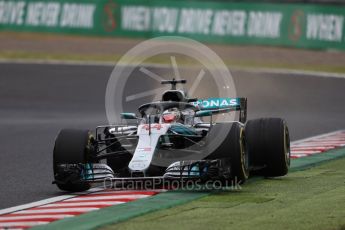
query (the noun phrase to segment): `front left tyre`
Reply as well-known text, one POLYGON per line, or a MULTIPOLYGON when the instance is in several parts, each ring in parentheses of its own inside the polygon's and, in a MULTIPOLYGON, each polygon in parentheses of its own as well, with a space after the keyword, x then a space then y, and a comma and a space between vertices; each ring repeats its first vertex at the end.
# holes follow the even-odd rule
POLYGON ((242 184, 248 179, 249 175, 249 161, 247 152, 246 147, 246 140, 245 136, 244 127, 242 123, 236 122, 230 123, 218 123, 212 126, 210 132, 207 137, 209 142, 215 141, 217 139, 221 141, 217 147, 214 151, 209 157, 211 159, 230 159, 230 171, 231 176, 228 180, 232 185, 237 184, 242 184))
POLYGON ((263 175, 269 177, 277 177, 287 175, 290 164, 290 141, 288 128, 286 123, 283 119, 277 118, 261 118, 259 119, 250 120, 245 124, 245 129, 247 140, 247 147, 251 162, 251 166, 257 167, 258 166, 264 166, 263 175))

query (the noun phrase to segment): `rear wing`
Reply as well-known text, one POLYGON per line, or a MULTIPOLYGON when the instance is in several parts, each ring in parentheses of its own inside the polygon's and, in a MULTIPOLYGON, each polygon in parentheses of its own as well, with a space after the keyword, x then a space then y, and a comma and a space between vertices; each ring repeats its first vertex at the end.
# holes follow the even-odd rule
POLYGON ((189 102, 193 105, 197 107, 202 111, 210 111, 211 114, 225 113, 227 112, 238 111, 240 112, 239 117, 239 121, 243 123, 245 123, 247 119, 247 98, 209 98, 207 99, 203 99, 192 102, 189 102))

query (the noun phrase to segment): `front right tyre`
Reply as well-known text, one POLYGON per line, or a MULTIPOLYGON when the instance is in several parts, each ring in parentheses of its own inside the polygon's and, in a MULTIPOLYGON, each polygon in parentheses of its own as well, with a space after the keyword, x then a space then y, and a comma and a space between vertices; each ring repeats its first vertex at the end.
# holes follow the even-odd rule
POLYGON ((56 139, 53 154, 53 161, 54 177, 57 187, 62 190, 72 192, 78 192, 88 190, 90 187, 90 183, 80 180, 78 182, 72 181, 67 181, 62 183, 58 173, 59 173, 58 169, 59 165, 64 164, 83 164, 87 163, 87 159, 90 154, 92 150, 92 140, 93 138, 88 130, 62 129, 56 139))

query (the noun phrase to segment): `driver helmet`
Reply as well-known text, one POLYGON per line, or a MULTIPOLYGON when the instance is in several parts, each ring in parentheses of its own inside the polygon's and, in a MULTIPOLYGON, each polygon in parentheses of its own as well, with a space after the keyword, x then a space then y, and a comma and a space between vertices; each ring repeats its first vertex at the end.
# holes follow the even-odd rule
POLYGON ((165 110, 162 115, 163 122, 166 123, 170 123, 178 121, 181 117, 181 115, 180 111, 176 108, 170 108, 172 109, 165 110))

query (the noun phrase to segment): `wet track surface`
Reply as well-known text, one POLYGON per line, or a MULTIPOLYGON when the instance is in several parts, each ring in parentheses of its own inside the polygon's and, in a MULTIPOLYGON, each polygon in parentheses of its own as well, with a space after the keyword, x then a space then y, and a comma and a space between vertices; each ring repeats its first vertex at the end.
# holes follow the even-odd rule
MULTIPOLYGON (((16 64, 4 64, 0 65, 0 174, 2 178, 0 188, 0 209, 35 201, 63 194, 52 183, 52 151, 55 137, 60 129, 68 127, 73 128, 93 129, 95 126, 106 123, 106 119, 104 101, 106 85, 112 70, 112 66, 82 66, 60 65, 16 64)), ((299 139, 318 134, 345 128, 345 108, 344 104, 345 92, 345 79, 308 76, 293 74, 267 74, 232 71, 238 96, 248 97, 248 118, 267 117, 284 117, 289 125, 292 140, 299 139)), ((154 72, 168 71, 156 68, 149 68, 154 72)))

